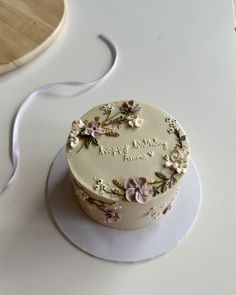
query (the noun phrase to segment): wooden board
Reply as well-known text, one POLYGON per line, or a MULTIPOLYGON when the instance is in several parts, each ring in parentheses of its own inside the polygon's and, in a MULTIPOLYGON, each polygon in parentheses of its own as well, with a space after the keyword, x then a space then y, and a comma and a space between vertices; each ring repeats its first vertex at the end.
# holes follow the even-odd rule
POLYGON ((49 46, 58 34, 63 24, 63 21, 65 17, 65 5, 64 0, 0 0, 0 74, 5 73, 31 60, 49 46))

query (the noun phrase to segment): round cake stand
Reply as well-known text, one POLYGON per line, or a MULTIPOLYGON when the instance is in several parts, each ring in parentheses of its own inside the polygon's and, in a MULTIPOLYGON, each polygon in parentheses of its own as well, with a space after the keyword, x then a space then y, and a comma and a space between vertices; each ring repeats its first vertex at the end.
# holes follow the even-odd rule
POLYGON ((96 223, 85 214, 80 207, 72 191, 72 185, 69 179, 68 167, 65 148, 62 148, 52 164, 48 177, 47 186, 47 199, 49 208, 53 219, 61 232, 69 241, 82 250, 92 255, 102 259, 119 262, 137 262, 152 259, 166 253, 175 247, 190 231, 196 219, 200 207, 201 195, 201 188, 200 179, 195 166, 191 160, 188 172, 184 178, 181 185, 181 189, 174 202, 171 210, 156 223, 148 227, 135 230, 119 230, 106 227, 96 223))

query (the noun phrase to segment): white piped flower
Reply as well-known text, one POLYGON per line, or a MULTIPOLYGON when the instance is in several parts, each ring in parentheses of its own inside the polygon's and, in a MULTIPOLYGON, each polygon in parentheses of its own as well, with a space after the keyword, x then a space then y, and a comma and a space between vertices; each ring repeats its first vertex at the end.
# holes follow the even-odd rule
POLYGON ((105 182, 101 179, 99 179, 95 182, 97 183, 93 186, 93 188, 96 192, 97 190, 99 194, 103 194, 103 191, 108 187, 103 183, 105 182))
POLYGON ((175 129, 173 127, 169 127, 167 130, 167 132, 171 134, 172 133, 174 133, 175 129))
POLYGON ((140 127, 144 124, 143 123, 144 120, 137 115, 132 115, 128 117, 128 125, 132 127, 132 128, 135 127, 140 127))
POLYGON ((164 166, 168 168, 172 168, 179 174, 186 173, 187 169, 187 157, 189 153, 187 149, 185 148, 180 149, 179 147, 175 147, 173 151, 172 151, 170 155, 165 155, 164 158, 166 161, 164 165, 164 166))
POLYGON ((79 138, 75 137, 69 137, 69 144, 71 148, 75 148, 78 144, 79 142, 79 138))
POLYGON ((166 161, 165 166, 166 167, 168 168, 172 166, 172 162, 170 161, 166 161))
POLYGON ((73 128, 70 132, 69 137, 74 138, 72 137, 76 137, 79 133, 79 131, 77 130, 73 130, 73 128))
POLYGON ((179 163, 175 162, 172 164, 173 168, 177 170, 179 166, 179 163))
POLYGON ((78 136, 80 133, 82 128, 84 128, 84 124, 82 120, 80 118, 80 120, 72 122, 72 126, 71 130, 69 134, 68 141, 69 148, 69 152, 79 144, 79 140, 78 136))
POLYGON ((114 107, 110 104, 105 104, 101 106, 100 109, 104 111, 105 114, 112 112, 114 109, 114 107))
POLYGON ((168 168, 171 167, 172 167, 173 163, 170 159, 169 155, 165 155, 164 158, 166 161, 164 165, 164 166, 168 168))
POLYGON ((73 121, 72 124, 72 130, 75 130, 80 129, 84 127, 84 124, 82 120, 80 119, 77 121, 73 121))

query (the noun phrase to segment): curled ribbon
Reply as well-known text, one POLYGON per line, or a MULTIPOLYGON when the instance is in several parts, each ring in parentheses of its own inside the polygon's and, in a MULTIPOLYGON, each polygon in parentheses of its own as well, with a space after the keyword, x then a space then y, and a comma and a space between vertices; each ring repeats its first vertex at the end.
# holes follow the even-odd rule
POLYGON ((55 86, 60 85, 64 85, 78 87, 78 86, 91 87, 96 85, 106 80, 110 75, 115 68, 117 64, 118 60, 118 51, 116 43, 107 34, 103 33, 98 36, 109 48, 111 52, 112 56, 112 63, 107 71, 99 78, 95 80, 88 82, 78 81, 74 81, 58 82, 47 84, 39 88, 34 91, 27 97, 23 101, 16 112, 13 123, 13 126, 11 132, 12 136, 12 140, 10 152, 11 159, 13 170, 12 168, 12 173, 8 180, 4 185, 0 187, 0 194, 2 194, 6 189, 10 187, 13 182, 16 175, 18 165, 19 161, 19 140, 18 136, 19 132, 19 127, 20 119, 24 112, 27 108, 30 103, 34 100, 41 94, 46 93, 50 89, 55 86))

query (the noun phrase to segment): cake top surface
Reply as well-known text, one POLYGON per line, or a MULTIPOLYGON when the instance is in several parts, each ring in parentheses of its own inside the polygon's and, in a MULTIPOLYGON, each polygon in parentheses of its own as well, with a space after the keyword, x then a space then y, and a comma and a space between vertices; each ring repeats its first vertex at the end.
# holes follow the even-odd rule
POLYGON ((126 101, 121 101, 100 105, 95 107, 82 116, 80 120, 74 121, 67 142, 67 154, 70 170, 74 178, 89 191, 107 199, 119 201, 123 199, 140 203, 144 203, 150 198, 159 194, 163 194, 177 184, 180 179, 187 169, 189 158, 189 142, 183 130, 177 121, 165 112, 157 108, 146 103, 130 100, 126 101))

